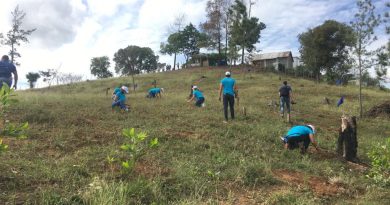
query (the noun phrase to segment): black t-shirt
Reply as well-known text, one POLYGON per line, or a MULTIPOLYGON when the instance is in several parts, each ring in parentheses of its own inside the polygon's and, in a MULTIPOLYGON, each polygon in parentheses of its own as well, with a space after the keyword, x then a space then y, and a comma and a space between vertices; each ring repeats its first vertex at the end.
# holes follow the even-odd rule
POLYGON ((291 87, 287 85, 282 85, 284 86, 280 87, 279 92, 280 92, 280 96, 287 97, 289 97, 289 93, 292 91, 291 87))

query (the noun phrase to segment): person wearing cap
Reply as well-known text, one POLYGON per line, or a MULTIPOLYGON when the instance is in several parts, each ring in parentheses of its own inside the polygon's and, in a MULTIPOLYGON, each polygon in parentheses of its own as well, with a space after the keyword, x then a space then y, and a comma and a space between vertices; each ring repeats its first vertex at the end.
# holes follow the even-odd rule
POLYGON ((308 147, 310 143, 312 143, 316 150, 319 151, 319 148, 317 143, 315 139, 314 140, 315 128, 313 125, 299 125, 291 128, 284 137, 281 138, 284 144, 285 149, 291 149, 301 148, 301 152, 302 154, 306 152, 308 147))
POLYGON ((193 93, 192 97, 186 102, 190 102, 195 99, 196 99, 195 106, 200 107, 202 107, 203 103, 204 103, 205 99, 202 92, 199 90, 197 86, 193 86, 193 93))
POLYGON ((287 81, 284 81, 282 86, 281 86, 279 90, 280 102, 280 114, 283 119, 284 117, 284 108, 286 105, 287 118, 287 122, 290 122, 290 117, 291 105, 290 105, 292 98, 292 91, 291 87, 287 84, 287 81))
POLYGON ((228 105, 230 109, 231 119, 235 118, 234 114, 234 110, 235 94, 238 92, 235 79, 231 78, 231 74, 228 70, 225 74, 225 78, 222 79, 220 84, 219 93, 219 101, 221 101, 221 97, 223 99, 223 103, 225 120, 224 122, 227 123, 228 119, 228 105))
POLYGON ((116 94, 121 91, 121 86, 119 87, 115 87, 113 92, 112 95, 112 99, 114 99, 115 101, 116 97, 116 94))
POLYGON ((10 88, 12 84, 12 73, 14 77, 14 83, 13 88, 16 89, 17 89, 18 75, 15 65, 11 62, 10 63, 9 58, 7 55, 3 55, 0 62, 0 89, 3 85, 3 83, 6 83, 10 88))
POLYGON ((114 108, 118 106, 123 111, 128 111, 128 108, 125 103, 126 103, 126 98, 125 94, 129 93, 129 89, 125 86, 123 86, 120 88, 120 92, 117 92, 113 103, 112 104, 112 110, 114 110, 114 108))
POLYGON ((151 88, 153 89, 149 89, 147 97, 150 98, 154 98, 158 97, 161 98, 162 96, 163 91, 164 93, 164 89, 162 88, 151 88))

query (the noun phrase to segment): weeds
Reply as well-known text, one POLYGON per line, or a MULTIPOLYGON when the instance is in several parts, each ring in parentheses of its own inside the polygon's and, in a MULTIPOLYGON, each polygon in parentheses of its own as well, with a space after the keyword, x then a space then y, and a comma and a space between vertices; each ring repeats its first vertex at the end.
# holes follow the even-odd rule
POLYGON ((369 159, 370 157, 371 163, 372 168, 371 166, 370 172, 367 176, 371 178, 377 183, 386 186, 390 186, 390 138, 387 138, 387 139, 384 144, 378 144, 372 148, 372 149, 368 154, 369 159))

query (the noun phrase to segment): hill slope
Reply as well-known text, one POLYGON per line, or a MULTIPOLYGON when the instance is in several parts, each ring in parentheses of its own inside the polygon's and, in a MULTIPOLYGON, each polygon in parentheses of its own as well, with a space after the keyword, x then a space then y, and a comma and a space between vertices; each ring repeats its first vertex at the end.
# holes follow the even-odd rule
MULTIPOLYGON (((0 202, 10 203, 55 204, 149 204, 153 202, 160 204, 327 204, 354 204, 358 203, 385 204, 390 202, 390 190, 373 185, 372 181, 366 178, 364 168, 346 163, 334 154, 341 113, 357 115, 358 106, 357 89, 353 87, 339 87, 322 84, 318 85, 310 81, 285 77, 292 86, 297 104, 293 106, 292 117, 293 124, 311 123, 317 126, 319 146, 325 150, 319 154, 312 150, 305 156, 296 151, 283 150, 279 137, 285 133, 291 125, 283 122, 276 109, 268 106, 270 100, 278 100, 277 91, 281 83, 277 75, 267 73, 245 74, 233 69, 233 76, 237 80, 241 98, 236 110, 238 118, 228 124, 223 123, 222 105, 218 100, 218 84, 225 70, 217 69, 192 69, 156 74, 137 76, 138 90, 127 95, 132 110, 127 113, 110 112, 111 98, 104 93, 106 89, 128 82, 132 78, 121 78, 93 81, 67 86, 59 86, 45 89, 17 92, 18 103, 13 105, 8 116, 14 121, 23 122, 28 121, 30 125, 29 138, 25 140, 4 139, 10 146, 9 151, 1 155, 0 176, 0 202), (118 157, 122 156, 119 146, 124 142, 121 132, 125 128, 134 128, 138 131, 146 131, 150 137, 159 137, 160 147, 145 154, 130 174, 123 173, 119 166, 109 165, 107 156, 118 157), (199 109, 186 102, 190 85, 204 74, 205 78, 198 85, 206 97, 206 107, 199 109), (145 98, 146 92, 154 78, 166 91, 162 99, 152 100, 145 98), (346 96, 345 104, 338 108, 334 105, 342 93, 346 96), (331 105, 320 104, 325 96, 332 101, 331 105), (246 107, 247 115, 243 116, 238 110, 246 107)), ((363 161, 368 162, 366 153, 376 142, 383 142, 390 133, 388 120, 382 119, 365 119, 358 121, 359 143, 358 154, 363 161)), ((365 109, 388 98, 388 93, 374 90, 364 90, 365 109)))

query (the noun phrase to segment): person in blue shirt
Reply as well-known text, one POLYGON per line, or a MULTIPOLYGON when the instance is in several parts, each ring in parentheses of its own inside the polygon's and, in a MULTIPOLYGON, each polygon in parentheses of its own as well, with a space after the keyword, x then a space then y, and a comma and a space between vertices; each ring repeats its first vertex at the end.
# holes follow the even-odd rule
POLYGON ((3 55, 0 62, 0 88, 2 87, 3 83, 6 83, 10 88, 12 84, 12 73, 14 77, 14 83, 13 88, 16 89, 17 89, 18 75, 15 65, 11 62, 10 63, 9 58, 7 55, 3 55))
POLYGON ((129 89, 125 86, 123 86, 120 88, 120 92, 117 92, 113 103, 112 104, 112 108, 113 112, 115 107, 121 107, 119 108, 123 111, 128 111, 128 107, 126 105, 126 94, 129 93, 129 89))
POLYGON ((225 74, 225 78, 221 80, 219 91, 219 101, 221 101, 222 96, 223 98, 223 103, 225 120, 224 123, 227 123, 228 119, 228 105, 230 108, 231 119, 235 119, 234 112, 234 107, 235 97, 238 90, 237 88, 235 79, 231 78, 231 74, 228 70, 225 74))
POLYGON ((193 86, 193 93, 192 97, 186 102, 190 102, 195 99, 196 99, 195 106, 200 107, 202 107, 203 103, 204 103, 205 99, 202 92, 199 90, 197 86, 193 86))
POLYGON ((154 98, 158 97, 161 98, 162 96, 163 91, 164 93, 164 89, 162 88, 151 88, 153 89, 149 89, 147 97, 150 98, 154 98))
POLYGON ((285 136, 281 138, 284 144, 285 149, 290 149, 301 148, 301 152, 302 154, 306 152, 308 147, 311 142, 318 152, 319 150, 318 145, 315 139, 314 140, 315 128, 313 125, 298 125, 300 126, 295 126, 290 129, 285 136))
POLYGON ((112 95, 112 99, 114 99, 115 101, 116 95, 117 93, 121 91, 121 87, 115 87, 113 92, 112 95))

